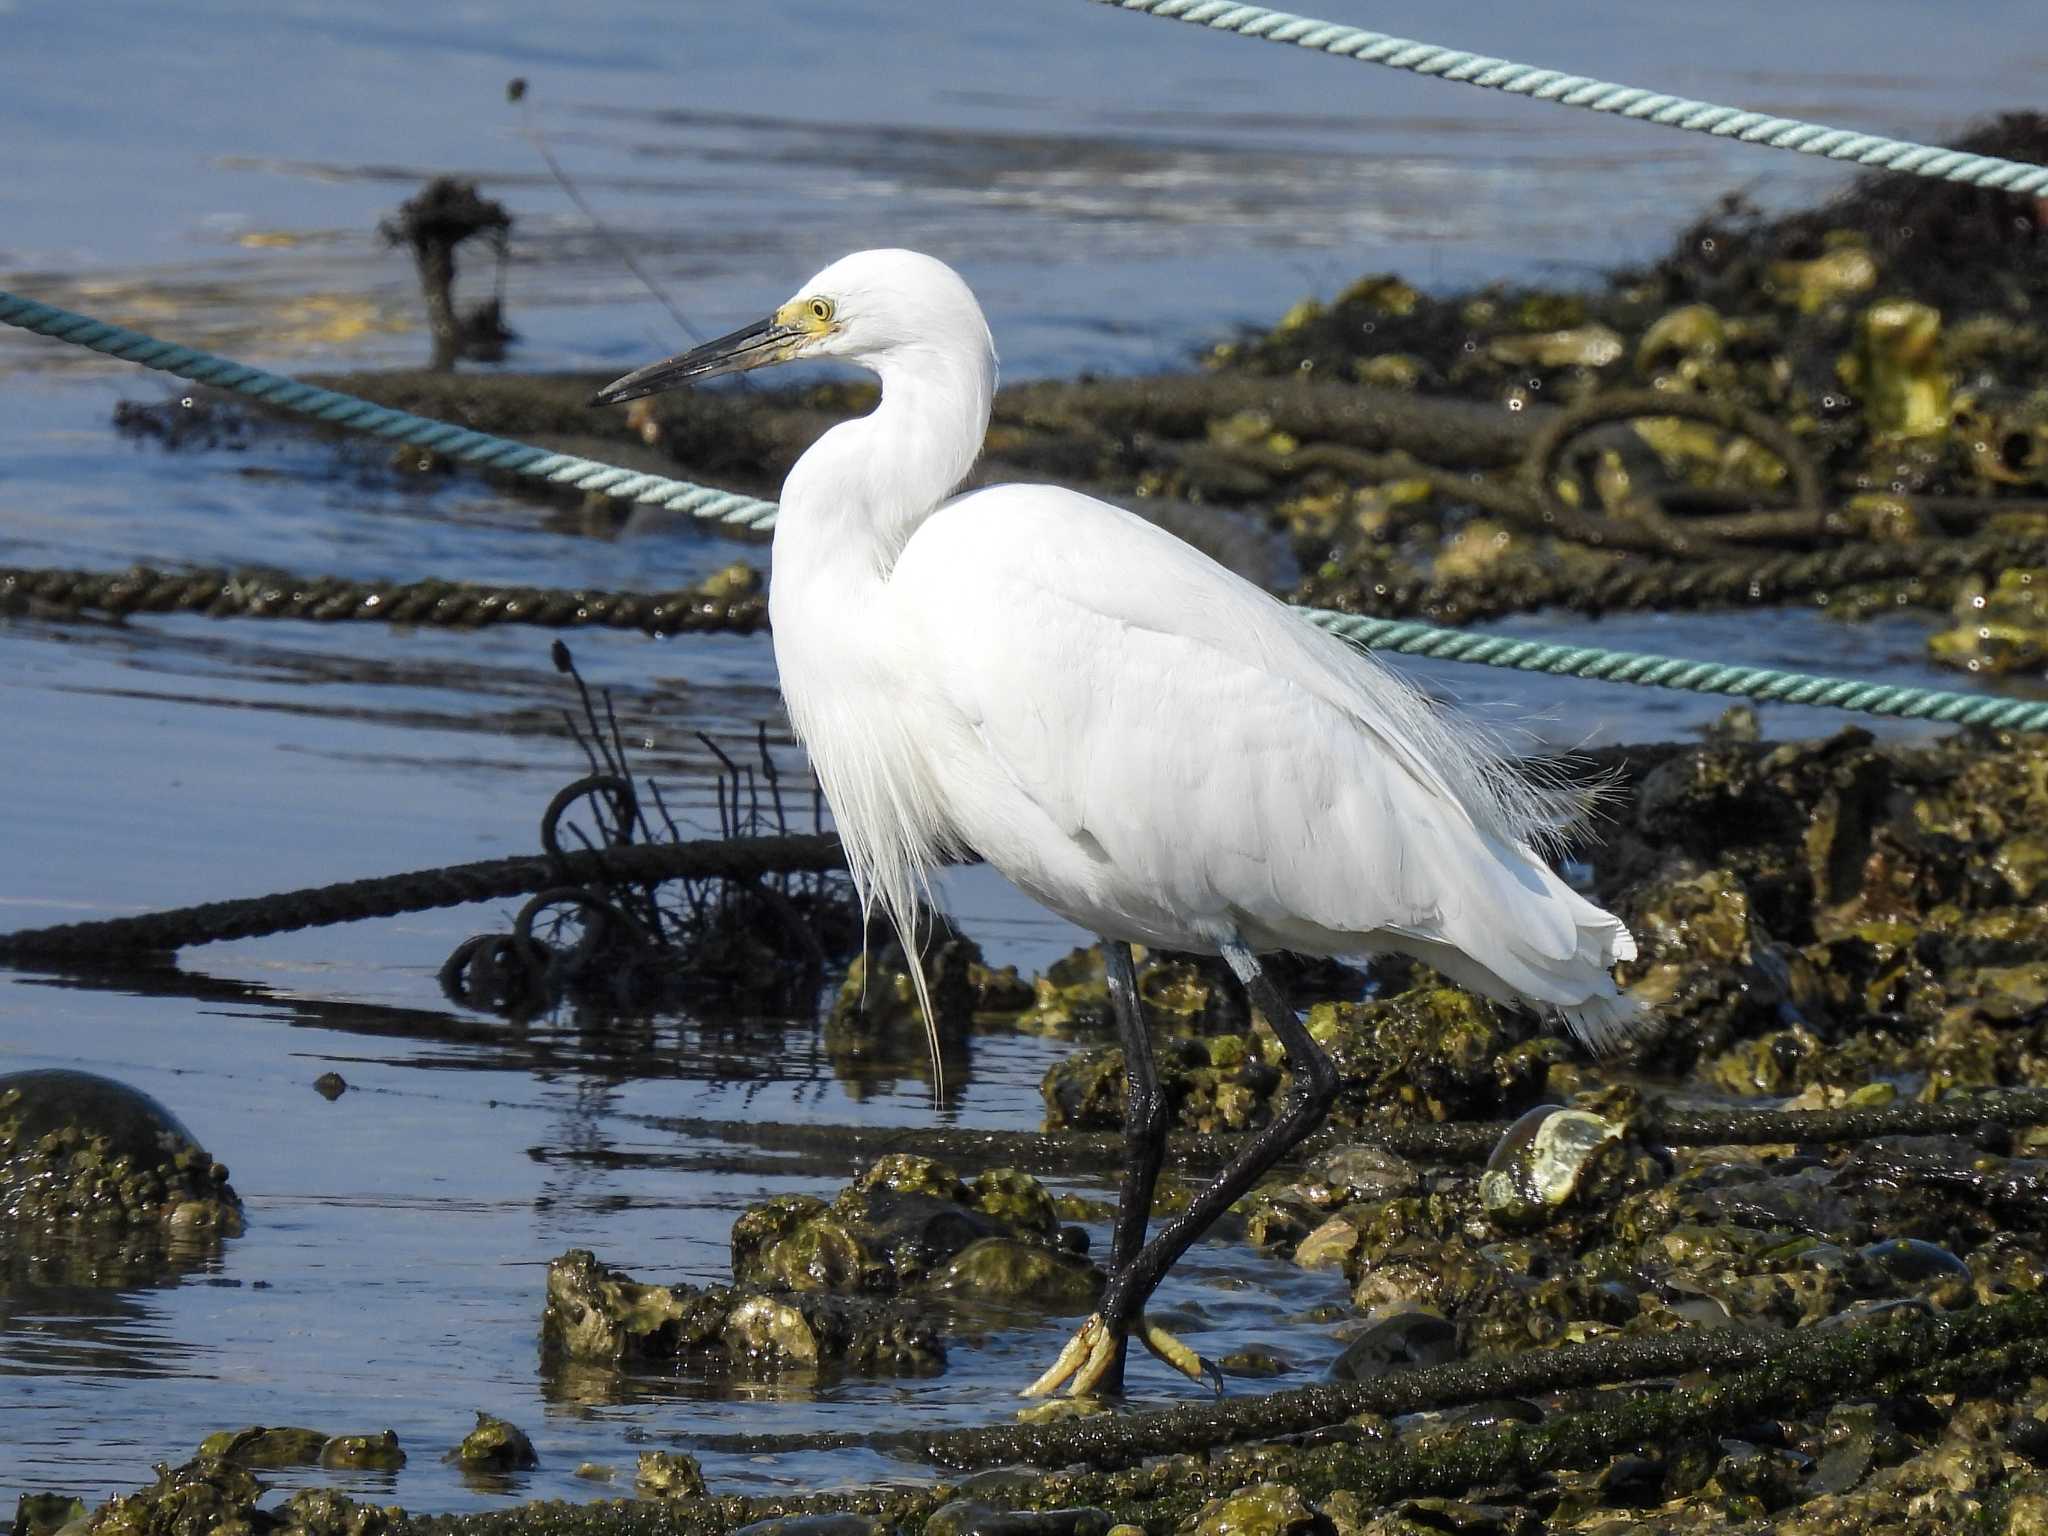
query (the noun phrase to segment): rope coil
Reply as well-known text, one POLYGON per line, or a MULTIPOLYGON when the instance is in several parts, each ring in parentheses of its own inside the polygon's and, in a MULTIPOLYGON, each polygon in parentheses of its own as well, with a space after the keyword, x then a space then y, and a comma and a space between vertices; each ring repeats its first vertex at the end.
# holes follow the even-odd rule
POLYGON ((2026 195, 2048 193, 2048 167, 1837 128, 1627 86, 1227 0, 1095 0, 1118 9, 1324 53, 1333 56, 1620 117, 1890 171, 2026 195))

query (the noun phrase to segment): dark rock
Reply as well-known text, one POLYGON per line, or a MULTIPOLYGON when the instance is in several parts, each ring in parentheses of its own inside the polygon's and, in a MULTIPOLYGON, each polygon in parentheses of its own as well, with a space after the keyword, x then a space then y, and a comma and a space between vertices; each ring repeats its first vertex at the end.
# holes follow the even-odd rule
POLYGON ((1435 1366, 1450 1362, 1458 1357, 1457 1329, 1450 1321, 1435 1312, 1413 1307, 1387 1309, 1351 1342, 1330 1368, 1334 1379, 1357 1382, 1372 1379, 1391 1371, 1435 1366))

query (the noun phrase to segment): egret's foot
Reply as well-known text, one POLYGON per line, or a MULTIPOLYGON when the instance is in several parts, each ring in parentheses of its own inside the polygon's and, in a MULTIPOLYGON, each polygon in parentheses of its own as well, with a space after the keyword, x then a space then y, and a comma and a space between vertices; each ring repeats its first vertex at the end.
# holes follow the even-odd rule
POLYGON ((1025 1424, 1046 1424, 1115 1413, 1118 1401, 1108 1397, 1075 1397, 1055 1396, 1047 1399, 1033 1401, 1017 1410, 1016 1421, 1025 1424))
POLYGON ((1219 1397, 1223 1395, 1223 1384, 1220 1369, 1174 1335, 1162 1327, 1141 1316, 1140 1321, 1140 1339, 1155 1357, 1195 1382, 1213 1385, 1219 1397))
MULTIPOLYGON (((1105 1380, 1117 1374, 1122 1352, 1123 1335, 1097 1313, 1072 1337, 1052 1366, 1021 1393, 1026 1397, 1044 1397, 1064 1388, 1070 1397, 1089 1397, 1104 1389, 1105 1380)), ((1142 1316, 1138 1320, 1138 1337, 1150 1352, 1166 1364, 1197 1382, 1215 1382, 1220 1396, 1221 1378, 1215 1367, 1167 1330, 1142 1316)))
POLYGON ((1046 1397, 1066 1385, 1070 1396, 1089 1396, 1114 1367, 1119 1355, 1119 1339, 1099 1313, 1091 1316, 1070 1340, 1050 1367, 1021 1393, 1026 1397, 1046 1397))

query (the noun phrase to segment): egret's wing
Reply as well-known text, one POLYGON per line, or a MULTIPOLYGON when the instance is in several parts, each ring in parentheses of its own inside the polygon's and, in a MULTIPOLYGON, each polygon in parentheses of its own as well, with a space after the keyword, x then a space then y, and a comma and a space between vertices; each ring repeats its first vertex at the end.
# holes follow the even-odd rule
POLYGON ((1578 1003, 1546 973, 1614 957, 1584 931, 1619 932, 1619 925, 1568 889, 1528 851, 1495 778, 1499 759, 1480 755, 1407 686, 1177 539, 1123 511, 1068 491, 1019 485, 975 493, 943 508, 912 538, 891 580, 925 676, 1006 778, 1050 824, 1195 921, 1227 926, 1240 914, 1282 932, 1313 927, 1335 935, 1401 934, 1475 955, 1490 975, 1534 1000, 1578 1003))

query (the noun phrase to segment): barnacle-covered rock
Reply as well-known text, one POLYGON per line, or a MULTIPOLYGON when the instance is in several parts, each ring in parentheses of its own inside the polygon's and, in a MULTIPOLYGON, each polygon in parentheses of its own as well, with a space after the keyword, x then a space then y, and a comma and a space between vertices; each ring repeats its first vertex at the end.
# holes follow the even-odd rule
POLYGON ((1833 231, 1827 239, 1827 248, 1821 255, 1805 260, 1783 260, 1772 265, 1769 275, 1778 295, 1808 314, 1874 289, 1880 270, 1866 240, 1854 231, 1833 231))
POLYGON ((1485 1000, 1449 986, 1425 984, 1380 1001, 1318 1004, 1308 1012, 1308 1032, 1328 1052, 1346 1086, 1332 1117, 1342 1123, 1367 1124, 1376 1119, 1423 1120, 1488 1117, 1523 1108, 1540 1092, 1544 1077, 1540 1061, 1514 1052, 1537 1032, 1530 1016, 1504 1012, 1485 1000))
POLYGON ((928 1374, 944 1367, 944 1348, 931 1318, 905 1302, 802 1292, 774 1294, 747 1287, 642 1284, 623 1272, 604 1268, 588 1250, 573 1250, 550 1264, 542 1326, 543 1352, 560 1360, 612 1366, 667 1358, 693 1360, 705 1367, 775 1372, 816 1368, 871 1374, 928 1374))
POLYGON ((1182 1529, 1186 1536, 1297 1536, 1308 1536, 1330 1530, 1328 1520, 1311 1507, 1295 1486, 1262 1482, 1212 1500, 1182 1529))
MULTIPOLYGON (((799 1292, 892 1293, 929 1281, 970 1248, 995 1241, 1013 1246, 987 1253, 1043 1250, 1051 1260, 1059 1257, 1059 1219, 1051 1197, 1037 1181, 1013 1169, 987 1170, 970 1186, 943 1162, 910 1154, 886 1154, 829 1203, 807 1196, 778 1196, 745 1211, 733 1229, 733 1270, 739 1283, 799 1292)), ((976 1260, 993 1282, 1004 1267, 986 1256, 976 1260)), ((1007 1270, 1022 1275, 1021 1259, 1007 1270)))
MULTIPOLYGON (((1157 1033, 1202 1033, 1242 1030, 1247 1021, 1240 991, 1230 983, 1221 961, 1193 959, 1139 949, 1135 953, 1137 988, 1142 1013, 1150 1029, 1157 1033)), ((1052 964, 1033 983, 1033 998, 1015 1022, 1024 1032, 1059 1037, 1106 1032, 1114 1028, 1102 951, 1099 945, 1076 949, 1052 964)))
POLYGON ((326 1441, 320 1452, 319 1465, 332 1469, 391 1471, 406 1465, 407 1457, 394 1430, 387 1429, 383 1432, 334 1436, 326 1441))
POLYGON ((2048 667, 2048 568, 2011 567, 2000 572, 1988 588, 1980 579, 1967 582, 1958 594, 1954 612, 1956 627, 1929 637, 1928 647, 1935 659, 1964 670, 1994 675, 2021 672, 2038 674, 2048 667))
POLYGON ((0 1249, 6 1273, 41 1283, 125 1285, 203 1257, 243 1229, 243 1210, 224 1166, 213 1160, 169 1110, 145 1093, 103 1076, 67 1069, 47 1069, 0 1075, 0 1249))
POLYGON ((1495 337, 1487 346, 1494 360, 1512 365, 1545 368, 1583 367, 1594 369, 1604 368, 1623 357, 1627 349, 1624 339, 1610 327, 1596 322, 1562 330, 1495 337))
POLYGON ((1857 324, 1855 348, 1837 365, 1844 383, 1862 395, 1869 427, 1875 437, 1891 439, 1926 439, 1945 433, 1950 426, 1952 382, 1941 353, 1941 314, 1931 306, 1898 298, 1874 303, 1863 312, 1857 324))
POLYGON ((244 1517, 263 1491, 261 1484, 246 1470, 215 1458, 202 1457, 176 1468, 159 1468, 155 1483, 132 1494, 114 1498, 91 1514, 87 1528, 98 1536, 183 1536, 187 1532, 209 1531, 244 1517))
POLYGON ((663 1499, 704 1497, 708 1491, 701 1467, 695 1458, 686 1453, 653 1450, 640 1453, 636 1469, 634 1490, 644 1498, 663 1499))
POLYGON ((238 1430, 220 1431, 206 1437, 198 1448, 198 1456, 217 1458, 246 1467, 273 1467, 315 1464, 330 1437, 323 1431, 291 1426, 254 1426, 238 1430))
POLYGON ((1104 1274, 1084 1258, 1057 1246, 1005 1237, 987 1237, 970 1244, 931 1275, 924 1288, 933 1293, 954 1295, 964 1300, 1024 1305, 1048 1312, 1082 1312, 1091 1308, 1104 1286, 1104 1274))
POLYGON ((528 1436, 509 1421, 478 1411, 476 1425, 449 1456, 465 1472, 502 1473, 532 1469, 538 1465, 538 1459, 528 1436))
POLYGON ((1100 1508, 1087 1507, 1047 1510, 1009 1510, 976 1499, 962 1498, 949 1502, 931 1513, 924 1527, 925 1536, 1107 1536, 1112 1527, 1111 1517, 1100 1508))

